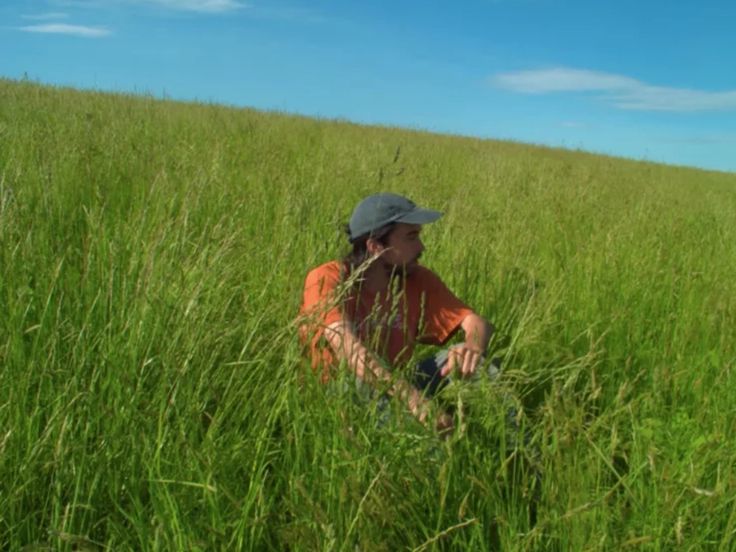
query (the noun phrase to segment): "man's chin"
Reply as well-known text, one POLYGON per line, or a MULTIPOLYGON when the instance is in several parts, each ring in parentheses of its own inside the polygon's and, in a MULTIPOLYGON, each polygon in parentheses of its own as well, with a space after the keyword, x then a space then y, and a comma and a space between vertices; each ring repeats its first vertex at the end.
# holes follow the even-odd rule
POLYGON ((415 260, 402 265, 387 265, 387 269, 390 274, 394 276, 399 276, 403 277, 413 274, 419 266, 419 262, 415 260))

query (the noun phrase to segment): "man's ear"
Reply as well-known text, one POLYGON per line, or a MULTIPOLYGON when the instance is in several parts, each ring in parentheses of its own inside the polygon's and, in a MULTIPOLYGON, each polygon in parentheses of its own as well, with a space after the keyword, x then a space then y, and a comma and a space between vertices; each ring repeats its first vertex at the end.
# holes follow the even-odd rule
POLYGON ((380 254, 385 250, 385 246, 377 240, 373 238, 369 238, 366 242, 366 250, 370 256, 374 256, 380 254))

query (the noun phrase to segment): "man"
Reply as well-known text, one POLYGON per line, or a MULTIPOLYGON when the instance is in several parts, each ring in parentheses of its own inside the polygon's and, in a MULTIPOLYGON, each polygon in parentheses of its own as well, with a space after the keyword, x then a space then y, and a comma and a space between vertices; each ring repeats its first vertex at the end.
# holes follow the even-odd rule
MULTIPOLYGON (((304 321, 300 329, 303 341, 310 344, 313 368, 321 371, 323 380, 329 379, 330 371, 342 363, 361 381, 404 401, 411 413, 424 424, 427 420, 431 397, 450 374, 469 378, 478 370, 493 330, 492 326, 455 296, 432 271, 418 264, 424 248, 421 238, 422 225, 436 221, 442 213, 418 207, 409 200, 396 194, 380 193, 368 197, 358 204, 351 216, 347 230, 353 250, 343 261, 330 261, 310 271, 306 278, 303 301, 300 312, 304 321), (416 343, 444 345, 458 330, 462 330, 465 340, 444 353, 445 362, 432 359, 422 362, 407 379, 398 378, 392 370, 409 362, 416 343)), ((436 419, 438 430, 444 431, 452 429, 452 417, 441 411, 436 419)))

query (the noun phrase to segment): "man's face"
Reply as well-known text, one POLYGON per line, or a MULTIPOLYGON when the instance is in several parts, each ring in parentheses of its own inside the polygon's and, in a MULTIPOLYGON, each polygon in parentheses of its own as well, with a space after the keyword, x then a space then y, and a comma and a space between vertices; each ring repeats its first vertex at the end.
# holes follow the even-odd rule
POLYGON ((400 223, 397 223, 389 235, 385 248, 380 258, 385 264, 388 270, 393 270, 398 269, 407 274, 411 273, 416 267, 419 258, 424 250, 424 247, 420 237, 421 229, 421 225, 400 223))

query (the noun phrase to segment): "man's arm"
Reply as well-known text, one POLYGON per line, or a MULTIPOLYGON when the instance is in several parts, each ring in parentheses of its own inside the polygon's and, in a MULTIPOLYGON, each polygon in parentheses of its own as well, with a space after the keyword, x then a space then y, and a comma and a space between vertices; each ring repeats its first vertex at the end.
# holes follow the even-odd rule
POLYGON ((348 366, 357 378, 375 387, 384 384, 388 387, 388 393, 399 398, 407 404, 410 411, 420 422, 424 423, 429 412, 429 403, 424 398, 419 390, 404 380, 396 378, 378 362, 375 355, 358 339, 348 321, 341 320, 328 325, 325 329, 324 336, 339 360, 345 360, 348 366))
POLYGON ((462 320, 460 325, 465 335, 464 343, 451 349, 447 364, 442 370, 441 374, 443 377, 452 372, 457 367, 462 378, 474 374, 482 360, 495 327, 475 313, 470 313, 462 320))

